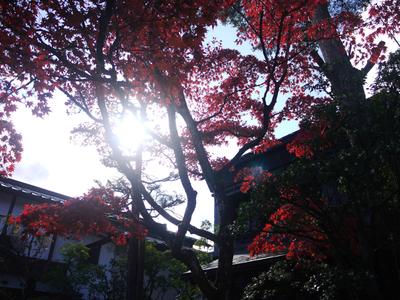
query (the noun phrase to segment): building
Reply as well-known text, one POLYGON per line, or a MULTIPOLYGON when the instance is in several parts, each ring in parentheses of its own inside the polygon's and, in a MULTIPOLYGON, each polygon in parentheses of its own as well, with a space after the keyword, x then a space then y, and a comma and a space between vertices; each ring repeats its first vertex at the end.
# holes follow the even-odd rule
MULTIPOLYGON (((29 241, 23 241, 19 234, 20 228, 8 224, 7 220, 12 216, 16 216, 21 213, 25 204, 63 202, 71 197, 8 178, 0 177, 0 296, 0 300, 24 299, 27 292, 32 296, 47 296, 43 299, 77 299, 70 295, 66 295, 48 284, 37 279, 45 273, 58 268, 65 268, 64 260, 61 250, 67 243, 81 243, 90 249, 88 261, 91 265, 109 266, 121 249, 116 248, 108 237, 96 236, 88 236, 79 241, 70 240, 60 236, 53 236, 33 239, 29 241)), ((156 249, 163 251, 168 247, 156 236, 150 233, 145 239, 154 245, 156 249)), ((90 290, 83 285, 79 292, 83 295, 83 299, 104 299, 104 296, 89 294, 90 290)), ((175 299, 177 290, 162 290, 163 300, 175 299)), ((185 238, 185 247, 192 247, 196 240, 192 238, 185 238)), ((149 280, 145 277, 145 285, 149 280)))
MULTIPOLYGON (((7 224, 7 220, 12 216, 19 215, 22 211, 25 204, 40 203, 62 202, 71 198, 67 196, 11 179, 0 177, 0 229, 1 233, 0 248, 0 258, 2 262, 0 269, 0 288, 8 290, 19 290, 30 285, 30 279, 34 281, 34 276, 39 272, 44 272, 48 269, 63 263, 63 257, 61 251, 62 247, 67 243, 75 242, 59 236, 44 237, 39 240, 37 239, 22 242, 19 235, 20 229, 15 226, 7 224)), ((114 257, 114 253, 115 247, 109 240, 99 236, 89 236, 83 238, 81 242, 90 249, 90 256, 89 261, 94 264, 105 265, 109 264, 114 257)), ((54 292, 45 285, 40 282, 35 282, 35 293, 50 293, 54 292)))
MULTIPOLYGON (((267 254, 251 257, 248 253, 247 247, 262 229, 264 225, 256 220, 248 220, 247 231, 243 234, 235 239, 234 243, 233 270, 233 291, 232 295, 237 295, 238 299, 241 297, 243 290, 252 278, 264 271, 268 270, 269 266, 285 257, 285 253, 275 254, 267 254)), ((234 166, 237 171, 244 168, 260 168, 265 171, 274 172, 287 166, 295 158, 286 150, 286 145, 293 140, 297 133, 297 131, 280 139, 280 143, 270 148, 267 152, 255 154, 251 153, 244 155, 239 162, 234 166)), ((229 197, 229 201, 238 207, 242 203, 248 200, 249 193, 243 194, 240 190, 241 183, 234 180, 234 172, 230 172, 229 176, 226 177, 226 190, 229 197)), ((214 253, 215 260, 203 267, 210 279, 215 278, 218 265, 219 248, 215 246, 214 253)), ((214 225, 217 229, 219 223, 218 208, 216 200, 214 203, 214 225)), ((186 272, 184 276, 190 280, 190 272, 186 272)))
MULTIPOLYGON (((61 202, 71 198, 67 196, 11 179, 0 177, 0 229, 1 233, 0 246, 0 259, 2 263, 0 269, 0 289, 13 291, 20 290, 30 284, 26 278, 28 276, 35 277, 35 272, 25 273, 26 266, 18 267, 14 262, 8 263, 10 256, 21 257, 23 262, 29 261, 30 268, 34 268, 39 273, 62 263, 63 257, 60 250, 67 243, 72 241, 58 236, 52 236, 35 244, 27 250, 22 247, 18 249, 14 249, 19 242, 18 228, 6 224, 9 216, 21 214, 24 204, 61 202)), ((269 265, 282 258, 285 254, 273 255, 266 255, 253 258, 248 255, 247 246, 261 229, 259 223, 249 221, 248 231, 235 241, 235 255, 233 259, 235 287, 240 291, 254 275, 267 269, 269 265)), ((281 139, 282 143, 261 154, 247 154, 235 165, 236 169, 258 167, 272 172, 281 168, 290 163, 294 158, 286 151, 286 144, 292 140, 295 133, 281 139)), ((115 248, 108 238, 98 236, 84 237, 81 242, 90 248, 90 263, 107 266, 115 256, 115 248)), ((228 194, 232 202, 238 204, 247 199, 248 195, 240 192, 240 183, 234 183, 233 175, 226 178, 228 194)), ((214 252, 215 260, 203 267, 211 278, 215 275, 218 262, 218 248, 216 247, 214 252)), ((40 294, 58 293, 40 282, 35 282, 35 294, 40 294)), ((147 238, 160 249, 165 249, 165 245, 154 235, 147 238)), ((195 239, 186 239, 186 247, 192 247, 195 239)), ((218 214, 215 214, 214 224, 218 227, 219 221, 218 214)), ((168 299, 174 299, 174 293, 169 293, 168 299)), ((62 299, 63 295, 57 295, 57 299, 62 299)), ((190 271, 184 275, 190 278, 190 271)), ((217 203, 215 203, 215 211, 217 211, 217 203)))
MULTIPOLYGON (((265 152, 256 154, 250 153, 246 154, 239 160, 235 166, 236 170, 247 168, 259 168, 265 171, 274 172, 288 165, 295 158, 286 150, 286 145, 292 141, 298 132, 295 132, 285 136, 279 140, 280 143, 272 147, 265 152)), ((261 230, 264 224, 260 224, 255 220, 249 220, 247 232, 236 239, 234 247, 234 253, 238 255, 247 255, 248 253, 247 246, 251 243, 253 239, 261 230)), ((236 207, 248 200, 249 193, 244 194, 240 190, 241 182, 235 182, 234 178, 235 174, 234 172, 229 172, 229 176, 226 177, 226 190, 230 202, 235 203, 236 207)), ((214 226, 218 227, 219 221, 217 202, 214 200, 214 226)), ((214 256, 218 257, 218 248, 215 248, 214 256)))

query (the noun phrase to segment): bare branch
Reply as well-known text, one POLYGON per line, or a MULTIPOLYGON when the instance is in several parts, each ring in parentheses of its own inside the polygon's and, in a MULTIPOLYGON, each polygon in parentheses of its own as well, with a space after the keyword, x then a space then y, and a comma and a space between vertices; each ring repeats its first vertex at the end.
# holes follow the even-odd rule
POLYGON ((82 100, 82 103, 77 100, 73 95, 68 92, 63 88, 59 86, 57 88, 66 96, 67 96, 70 101, 80 109, 91 119, 95 122, 97 123, 101 123, 102 121, 94 116, 90 111, 86 104, 86 102, 84 98, 83 97, 82 93, 80 93, 80 96, 82 100))

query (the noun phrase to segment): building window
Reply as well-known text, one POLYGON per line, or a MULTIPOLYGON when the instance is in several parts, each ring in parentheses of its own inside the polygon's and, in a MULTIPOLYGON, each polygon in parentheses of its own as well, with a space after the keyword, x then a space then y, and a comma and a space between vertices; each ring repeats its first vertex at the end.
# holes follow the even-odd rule
POLYGON ((89 257, 87 261, 89 263, 94 264, 98 264, 100 255, 101 248, 101 244, 99 243, 94 243, 86 246, 89 248, 89 257))

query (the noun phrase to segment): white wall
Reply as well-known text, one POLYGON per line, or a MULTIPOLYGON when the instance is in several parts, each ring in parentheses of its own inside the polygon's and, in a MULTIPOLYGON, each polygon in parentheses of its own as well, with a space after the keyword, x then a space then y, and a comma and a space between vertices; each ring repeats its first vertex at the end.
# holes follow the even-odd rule
POLYGON ((0 232, 1 232, 4 226, 6 221, 6 217, 10 206, 11 206, 12 200, 12 196, 9 194, 5 194, 7 193, 0 192, 0 232))
POLYGON ((7 214, 12 201, 12 195, 4 193, 5 192, 0 192, 0 215, 5 215, 7 214))
POLYGON ((102 245, 100 252, 99 261, 99 265, 105 265, 105 266, 110 264, 112 260, 115 256, 115 245, 111 243, 106 243, 108 244, 102 245))
MULTIPOLYGON (((58 262, 62 262, 63 258, 61 252, 62 247, 67 243, 84 243, 82 244, 87 245, 102 239, 98 236, 86 236, 80 241, 57 236, 55 239, 54 247, 51 261, 58 262)), ((7 214, 8 213, 13 199, 13 195, 4 192, 0 192, 0 230, 3 228, 7 214)), ((34 243, 28 256, 40 259, 47 260, 49 256, 52 239, 52 237, 48 237, 48 240, 44 247, 39 247, 39 243, 34 243)), ((114 256, 115 247, 112 243, 108 243, 101 246, 99 257, 99 265, 109 265, 114 256)), ((16 276, 0 273, 0 286, 11 288, 22 288, 22 283, 16 276)), ((23 197, 17 196, 13 210, 11 215, 16 216, 22 213, 24 205, 27 204, 36 203, 27 197, 23 197)), ((20 247, 22 249, 27 246, 15 236, 15 241, 16 247, 20 247)), ((18 232, 11 226, 9 226, 7 232, 10 235, 14 235, 18 232)), ((47 291, 48 287, 39 283, 38 282, 37 290, 47 291)), ((26 256, 29 253, 25 253, 26 256)), ((84 293, 84 288, 82 292, 84 293)))

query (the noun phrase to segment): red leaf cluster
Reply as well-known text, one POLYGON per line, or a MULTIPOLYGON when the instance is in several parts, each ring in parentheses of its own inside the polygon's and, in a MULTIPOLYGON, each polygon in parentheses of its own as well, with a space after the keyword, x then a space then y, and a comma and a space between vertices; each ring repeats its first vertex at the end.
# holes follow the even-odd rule
MULTIPOLYGON (((310 88, 319 84, 322 75, 311 55, 318 40, 340 38, 352 49, 348 54, 358 61, 369 59, 374 63, 384 46, 375 46, 379 34, 398 34, 399 22, 398 1, 388 0, 372 5, 365 21, 355 14, 344 12, 320 22, 312 21, 316 8, 330 1, 322 0, 241 1, 241 10, 247 26, 242 26, 238 33, 238 42, 249 42, 263 54, 261 59, 253 55, 243 55, 233 49, 223 49, 217 42, 210 46, 203 44, 207 30, 226 17, 227 12, 236 2, 231 0, 217 1, 204 0, 171 2, 165 1, 117 1, 111 11, 112 15, 105 31, 101 30, 106 1, 2 1, 0 11, 2 23, 0 30, 0 60, 2 64, 0 71, 0 104, 7 115, 20 103, 32 109, 34 115, 43 116, 49 112, 49 104, 57 88, 67 96, 71 102, 100 120, 95 91, 96 83, 100 83, 110 107, 118 107, 121 94, 128 99, 140 99, 146 106, 154 104, 157 111, 171 103, 182 105, 180 97, 184 96, 197 125, 204 145, 222 145, 234 139, 242 146, 257 137, 266 129, 271 134, 279 122, 285 119, 298 119, 304 116, 314 104, 323 102, 324 98, 310 97, 310 88), (267 110, 268 101, 260 96, 260 91, 267 88, 272 95, 276 86, 280 93, 292 95, 282 113, 267 110), (362 41, 356 41, 356 34, 364 35, 362 41), (99 30, 105 36, 99 41, 99 30), (372 28, 372 33, 365 33, 372 28)), ((2 173, 10 173, 20 151, 15 142, 1 153, 11 153, 7 160, 11 167, 2 173)), ((186 160, 196 172, 195 155, 190 151, 191 143, 187 142, 186 160)))
POLYGON ((1 117, 2 113, 0 113, 0 176, 9 176, 13 173, 14 169, 14 164, 21 160, 22 146, 22 139, 21 135, 17 133, 13 126, 11 122, 7 120, 2 120, 1 117))
POLYGON ((293 259, 306 258, 316 260, 324 260, 328 257, 330 247, 326 235, 319 227, 315 218, 304 209, 297 205, 291 204, 285 204, 278 209, 270 216, 269 221, 264 227, 261 233, 257 235, 248 248, 251 255, 256 255, 262 253, 286 253, 287 259, 293 259))
POLYGON ((125 198, 116 196, 109 190, 103 189, 93 189, 83 196, 77 199, 68 200, 62 203, 56 203, 34 204, 25 205, 22 214, 11 219, 9 222, 22 225, 24 229, 24 234, 32 234, 36 236, 54 234, 79 239, 89 235, 103 235, 110 236, 113 241, 118 244, 125 244, 127 240, 131 237, 143 238, 147 231, 137 222, 128 217, 123 213, 127 208, 127 203, 125 198))
POLYGON ((258 183, 262 182, 266 182, 272 175, 269 171, 265 171, 260 167, 246 167, 244 168, 239 170, 236 174, 234 180, 234 182, 238 182, 241 184, 240 189, 241 193, 246 193, 252 188, 256 187, 258 183))

